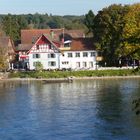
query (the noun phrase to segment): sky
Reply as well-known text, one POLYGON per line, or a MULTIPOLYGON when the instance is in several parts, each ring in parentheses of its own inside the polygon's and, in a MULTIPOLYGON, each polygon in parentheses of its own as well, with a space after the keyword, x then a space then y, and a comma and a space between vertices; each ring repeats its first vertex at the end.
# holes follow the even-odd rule
POLYGON ((102 10, 102 8, 107 7, 112 4, 123 4, 121 5, 127 4, 131 4, 140 2, 140 0, 0 0, 0 14, 6 14, 10 13, 11 14, 27 14, 31 13, 32 14, 37 13, 46 14, 44 13, 55 15, 85 15, 90 10, 92 10, 96 15, 99 10, 102 10))

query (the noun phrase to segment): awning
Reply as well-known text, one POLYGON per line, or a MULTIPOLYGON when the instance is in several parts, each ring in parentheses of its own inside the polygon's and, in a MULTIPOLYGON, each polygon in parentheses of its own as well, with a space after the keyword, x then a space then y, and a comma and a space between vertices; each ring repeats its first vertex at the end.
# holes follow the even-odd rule
POLYGON ((21 54, 20 59, 27 59, 29 57, 26 55, 22 55, 21 54))

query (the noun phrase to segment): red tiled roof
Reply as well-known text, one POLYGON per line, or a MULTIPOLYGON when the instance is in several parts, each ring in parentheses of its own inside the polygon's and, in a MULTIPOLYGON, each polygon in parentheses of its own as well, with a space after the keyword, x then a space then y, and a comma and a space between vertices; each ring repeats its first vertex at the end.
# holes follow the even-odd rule
POLYGON ((53 44, 56 48, 57 50, 59 48, 61 44, 59 42, 55 42, 51 40, 51 39, 44 35, 41 35, 37 41, 33 44, 19 44, 16 49, 17 52, 22 51, 26 51, 26 52, 30 51, 30 50, 33 46, 34 44, 38 44, 39 45, 49 43, 53 44))
MULTIPOLYGON (((76 39, 72 39, 71 42, 72 40, 70 47, 71 47, 69 51, 82 51, 95 50, 95 45, 94 47, 93 39, 91 38, 78 38, 76 39)), ((32 48, 33 44, 20 44, 17 49, 17 51, 28 51, 32 48)), ((59 48, 61 44, 62 46, 61 42, 52 42, 59 48)))
POLYGON ((0 47, 7 47, 8 49, 9 54, 10 53, 14 53, 14 46, 12 40, 11 41, 10 37, 0 37, 0 47))
POLYGON ((16 51, 28 51, 32 48, 33 44, 19 44, 16 49, 16 51))
POLYGON ((37 40, 39 36, 40 37, 43 33, 44 34, 50 35, 51 38, 51 33, 53 30, 53 40, 61 41, 60 40, 60 35, 63 35, 63 30, 64 30, 64 34, 67 35, 71 36, 73 38, 79 38, 83 37, 84 33, 82 30, 71 30, 57 29, 30 29, 30 30, 29 29, 25 30, 21 30, 21 43, 24 44, 32 44, 32 42, 37 40))
POLYGON ((76 39, 72 39, 71 47, 70 51, 82 51, 91 50, 95 50, 95 45, 94 47, 93 39, 91 38, 78 38, 76 39))

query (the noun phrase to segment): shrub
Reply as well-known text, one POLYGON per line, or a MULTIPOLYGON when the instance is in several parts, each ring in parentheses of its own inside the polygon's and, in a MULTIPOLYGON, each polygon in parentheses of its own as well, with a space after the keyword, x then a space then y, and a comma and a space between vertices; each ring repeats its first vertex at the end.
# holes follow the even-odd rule
POLYGON ((135 72, 132 70, 101 70, 85 71, 41 71, 39 68, 39 71, 35 71, 21 72, 11 72, 9 75, 9 77, 22 77, 35 78, 39 77, 44 78, 64 78, 72 76, 77 77, 88 77, 99 76, 97 77, 106 76, 123 76, 136 75, 140 75, 140 71, 135 72))

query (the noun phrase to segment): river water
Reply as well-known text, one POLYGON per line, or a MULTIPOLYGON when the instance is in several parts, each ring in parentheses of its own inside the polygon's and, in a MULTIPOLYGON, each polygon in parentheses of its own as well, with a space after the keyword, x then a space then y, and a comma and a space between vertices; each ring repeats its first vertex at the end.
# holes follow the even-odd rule
POLYGON ((41 82, 37 81, 31 82, 24 81, 0 82, 0 140, 140 140, 140 116, 136 116, 132 109, 132 101, 138 97, 140 97, 140 79, 105 79, 103 80, 78 80, 71 83, 61 83, 45 84, 41 82))

